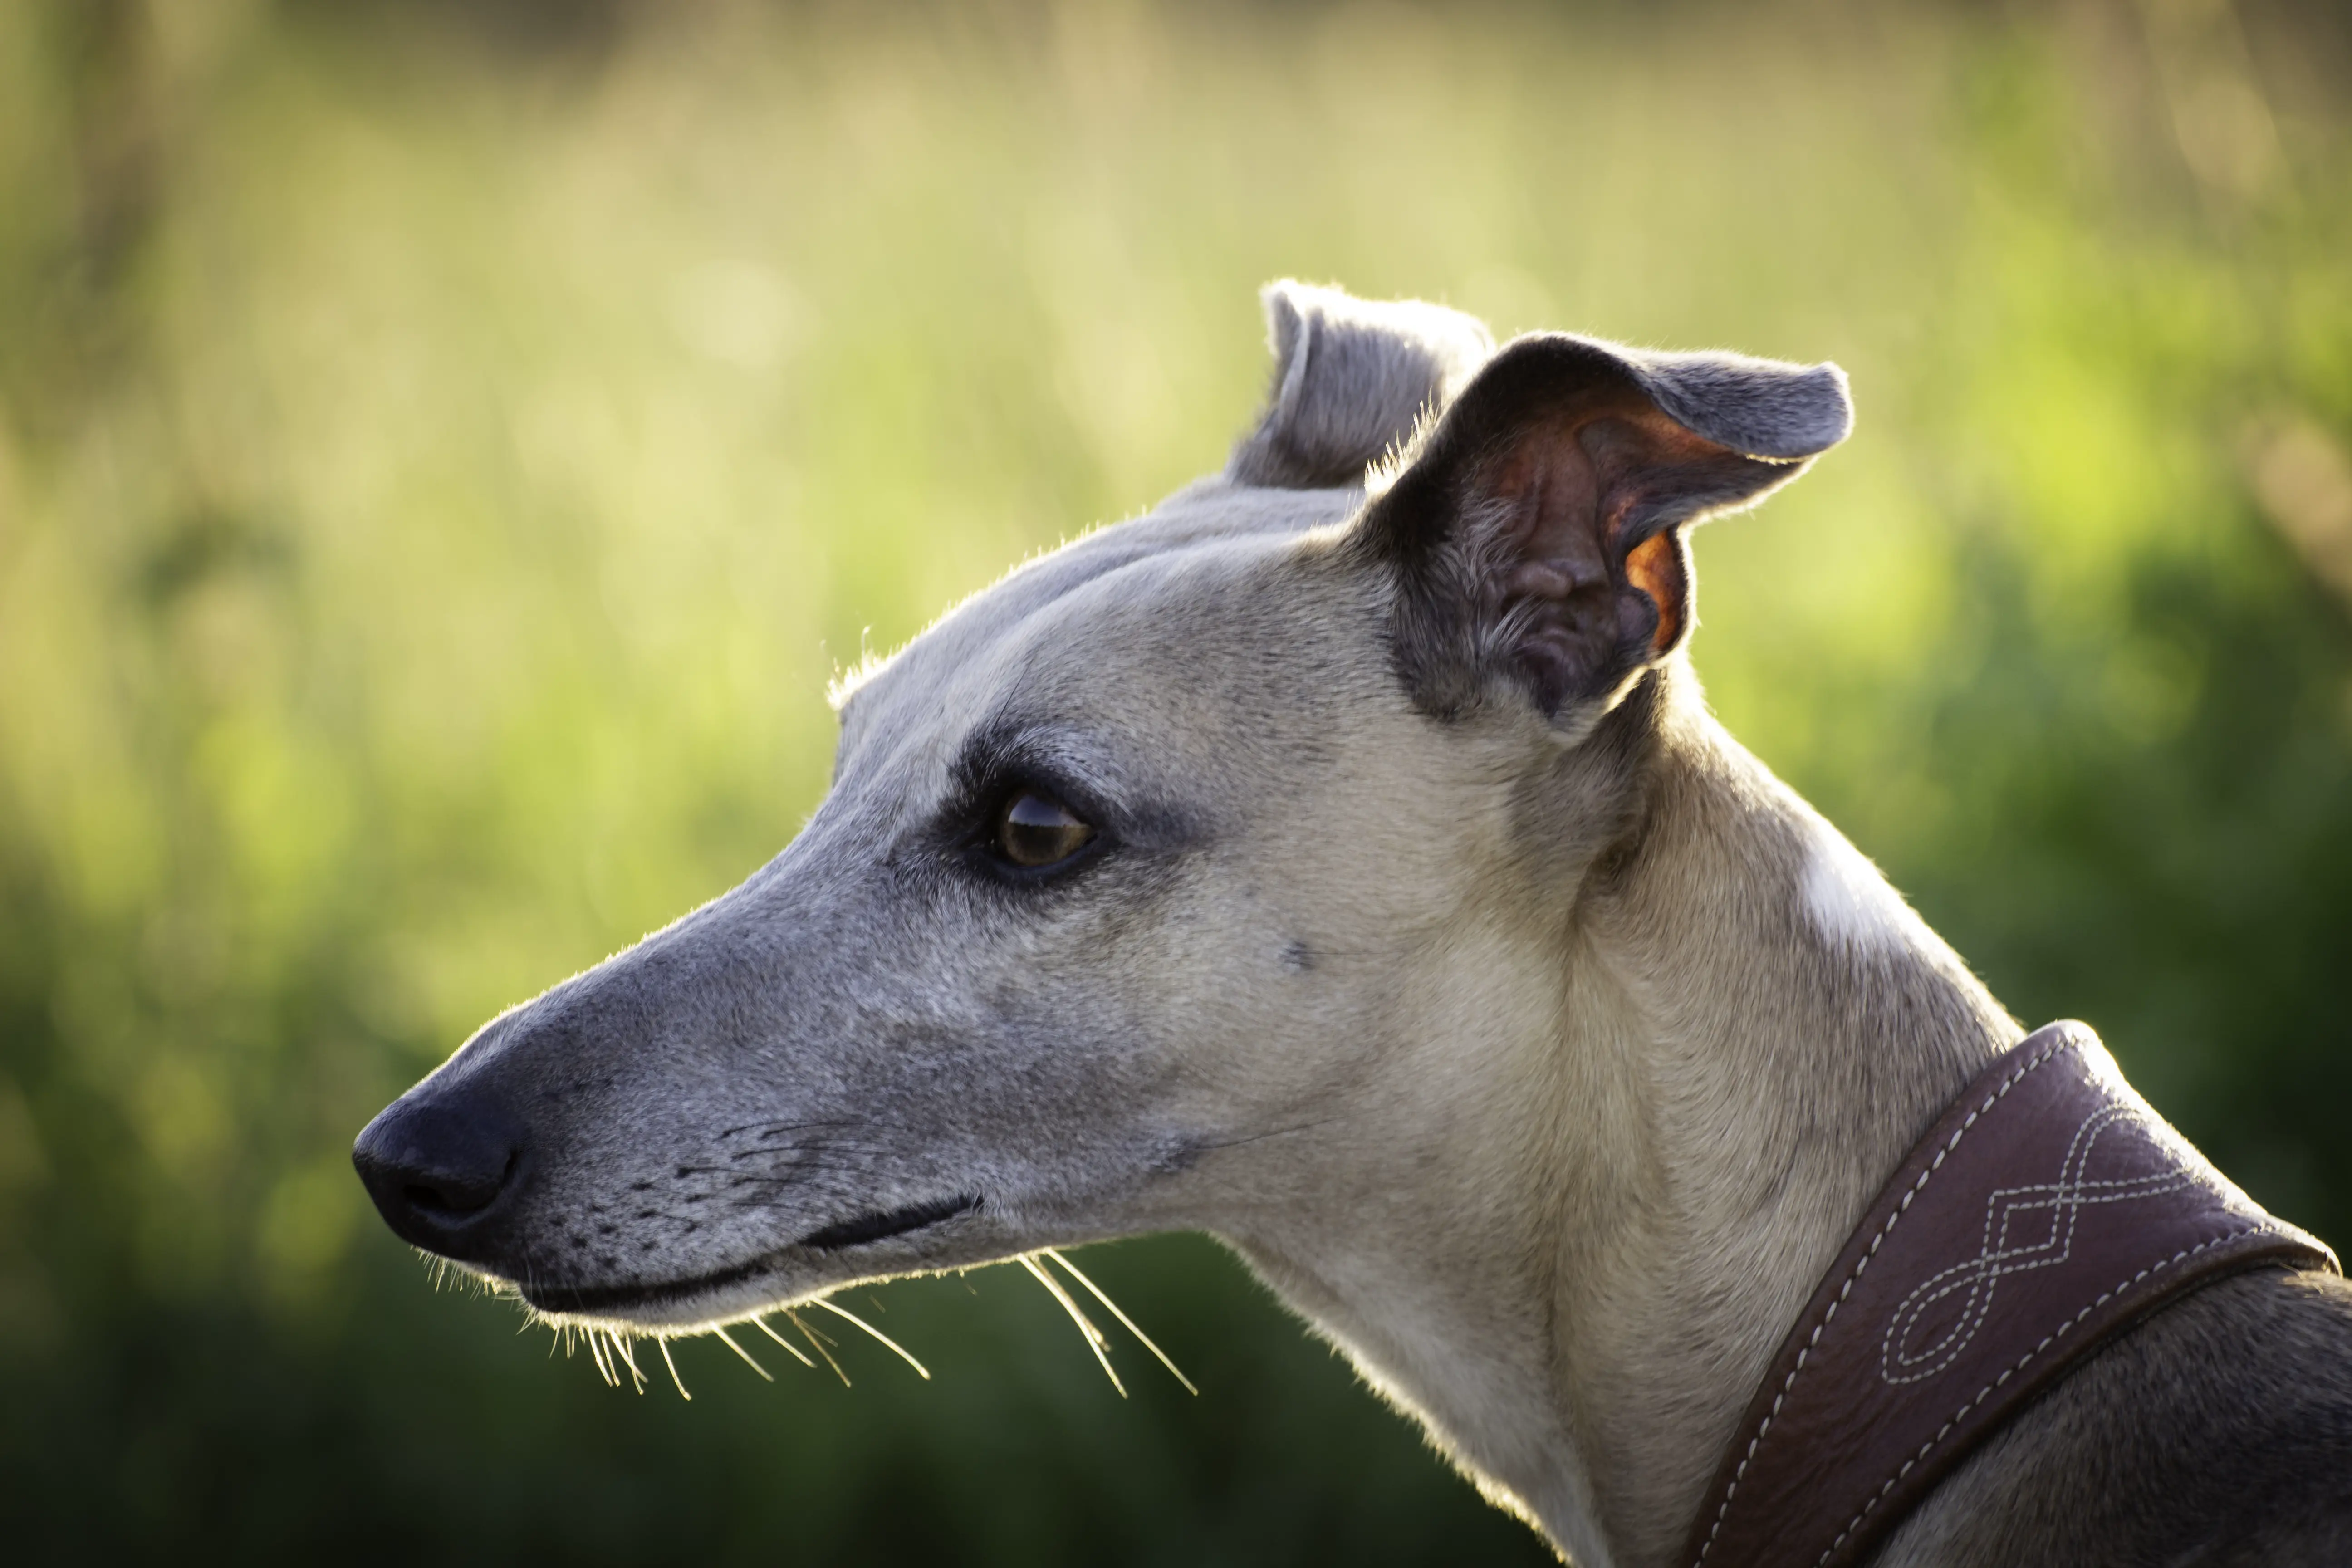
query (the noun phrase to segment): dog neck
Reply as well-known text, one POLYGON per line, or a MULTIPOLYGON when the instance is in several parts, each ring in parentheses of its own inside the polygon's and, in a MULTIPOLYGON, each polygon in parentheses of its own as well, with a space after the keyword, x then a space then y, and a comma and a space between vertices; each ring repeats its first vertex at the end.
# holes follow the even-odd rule
POLYGON ((1332 1200, 1258 1207, 1226 1231, 1268 1279, 1342 1346, 1386 1396, 1421 1417, 1500 1504, 1528 1518, 1586 1568, 1669 1563, 1732 1429, 1784 1331, 1885 1178, 1963 1084, 2023 1032, 1862 857, 1710 718, 1680 661, 1659 672, 1627 779, 1636 826, 1612 870, 1572 877, 1566 893, 1467 919, 1402 991, 1391 1063, 1317 1159, 1332 1200))

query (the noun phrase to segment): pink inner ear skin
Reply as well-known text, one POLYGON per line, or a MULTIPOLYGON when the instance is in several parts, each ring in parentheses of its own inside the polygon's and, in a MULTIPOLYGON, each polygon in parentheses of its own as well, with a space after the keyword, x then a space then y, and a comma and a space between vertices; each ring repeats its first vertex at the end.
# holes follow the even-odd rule
MULTIPOLYGON (((1626 520, 1647 497, 1714 489, 1752 466, 1750 460, 1689 430, 1654 409, 1616 410, 1582 426, 1578 439, 1595 460, 1599 484, 1606 496, 1606 547, 1614 552, 1626 520)), ((1632 641, 1646 637, 1651 658, 1661 657, 1673 647, 1687 626, 1690 585, 1685 554, 1672 526, 1626 550, 1621 561, 1622 582, 1630 589, 1618 603, 1623 637, 1632 641)))
POLYGON ((1493 484, 1492 493, 1509 509, 1505 547, 1521 573, 1553 573, 1556 587, 1538 587, 1532 575, 1523 591, 1555 596, 1606 581, 1608 573, 1599 529, 1599 478, 1593 463, 1578 440, 1578 426, 1564 424, 1531 436, 1519 444, 1493 484))
POLYGON ((1681 552, 1670 531, 1651 537, 1627 553, 1624 571, 1629 584, 1648 598, 1656 613, 1656 625, 1650 640, 1653 657, 1662 655, 1676 641, 1682 628, 1682 610, 1686 601, 1686 584, 1681 552))
POLYGON ((1685 624, 1687 584, 1682 553, 1669 532, 1641 542, 1612 566, 1621 531, 1645 485, 1682 468, 1727 457, 1727 453, 1650 410, 1606 406, 1583 409, 1527 433, 1491 480, 1490 493, 1507 509, 1502 541, 1509 564, 1502 581, 1507 602, 1532 600, 1545 606, 1521 651, 1523 658, 1590 676, 1609 659, 1613 649, 1645 645, 1654 658, 1673 647, 1685 624))
POLYGON ((1748 504, 1801 469, 1810 455, 1843 435, 1843 386, 1835 371, 1698 356, 1653 362, 1583 339, 1537 336, 1515 342, 1482 369, 1369 505, 1356 534, 1403 588, 1391 617, 1400 669, 1429 711, 1451 716, 1479 701, 1488 676, 1504 665, 1549 718, 1571 700, 1611 700, 1640 668, 1669 657, 1695 627, 1693 570, 1683 537, 1686 527, 1724 509, 1748 504), (1655 399, 1660 396, 1715 431, 1788 456, 1754 456, 1684 424, 1655 399))
POLYGON ((1600 473, 1579 439, 1580 422, 1559 419, 1527 432, 1488 481, 1487 492, 1503 509, 1497 544, 1507 563, 1499 580, 1504 604, 1535 612, 1522 629, 1516 658, 1552 704, 1581 687, 1608 662, 1624 637, 1601 511, 1600 473))

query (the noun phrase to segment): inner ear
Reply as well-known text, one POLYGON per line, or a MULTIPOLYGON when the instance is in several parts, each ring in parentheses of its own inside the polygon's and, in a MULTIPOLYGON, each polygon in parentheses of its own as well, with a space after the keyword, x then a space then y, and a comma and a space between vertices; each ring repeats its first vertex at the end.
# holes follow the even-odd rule
POLYGON ((1654 412, 1629 405, 1551 410, 1502 444, 1492 481, 1474 481, 1465 501, 1466 527, 1491 537, 1465 541, 1500 569, 1501 603, 1484 607, 1516 645, 1510 656, 1533 683, 1547 713, 1572 696, 1585 694, 1601 673, 1663 658, 1677 645, 1691 621, 1690 580, 1675 499, 1738 486, 1750 461, 1687 432, 1654 412))
POLYGON ((1626 579, 1654 606, 1657 621, 1650 640, 1653 657, 1663 657, 1677 644, 1689 623, 1689 573, 1685 560, 1685 551, 1678 531, 1671 530, 1643 541, 1626 554, 1626 579))
POLYGON ((1393 642, 1400 669, 1425 710, 1451 714, 1485 700, 1498 679, 1517 687, 1550 719, 1576 704, 1613 700, 1638 672, 1672 654, 1695 624, 1686 527, 1709 512, 1749 501, 1801 469, 1802 459, 1754 455, 1685 423, 1687 417, 1750 436, 1776 415, 1791 428, 1809 416, 1822 446, 1844 432, 1843 381, 1832 370, 1719 358, 1629 358, 1633 352, 1578 338, 1522 339, 1500 354, 1461 396, 1358 521, 1358 538, 1398 575, 1393 642))

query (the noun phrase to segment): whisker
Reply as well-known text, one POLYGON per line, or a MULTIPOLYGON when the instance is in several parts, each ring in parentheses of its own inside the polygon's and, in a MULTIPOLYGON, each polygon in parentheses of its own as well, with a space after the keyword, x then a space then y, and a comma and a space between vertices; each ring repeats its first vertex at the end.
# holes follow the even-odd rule
POLYGON ((824 1298, 816 1298, 812 1304, 843 1317, 898 1355, 926 1381, 930 1380, 930 1374, 922 1363, 890 1337, 849 1310, 824 1298))
POLYGON ((523 1279, 517 1287, 517 1295, 527 1300, 535 1285, 536 1267, 535 1256, 531 1248, 526 1244, 522 1249, 523 1279))
POLYGON ((1166 1353, 1094 1282, 1057 1248, 1045 1247, 1042 1253, 1067 1272, 1103 1305, 1170 1373, 1191 1394, 1197 1397, 1200 1392, 1166 1353))
POLYGON ((803 1130, 813 1128, 858 1125, 857 1121, 836 1119, 803 1121, 754 1122, 723 1130, 717 1136, 721 1139, 750 1131, 757 1131, 763 1136, 777 1132, 803 1130))
POLYGON ((811 1345, 835 1373, 845 1387, 851 1386, 851 1381, 846 1373, 826 1348, 822 1335, 812 1331, 805 1321, 793 1310, 788 1308, 782 1310, 787 1320, 807 1338, 811 1345))
POLYGON ((888 1155, 889 1150, 879 1146, 828 1144, 819 1146, 767 1148, 746 1151, 726 1156, 728 1164, 713 1170, 743 1169, 747 1163, 783 1169, 815 1167, 828 1162, 871 1167, 875 1162, 888 1155))
POLYGON ((670 1352, 668 1335, 656 1336, 656 1342, 676 1386, 683 1400, 690 1402, 692 1397, 680 1378, 670 1352))
MULTIPOLYGON (((801 1147, 851 1146, 872 1148, 884 1146, 890 1140, 855 1133, 826 1131, 806 1139, 796 1139, 783 1136, 795 1129, 784 1128, 734 1140, 737 1143, 751 1147, 775 1150, 801 1147)), ((713 1146, 723 1146, 723 1138, 713 1146)))
POLYGON ((740 1171, 727 1173, 730 1186, 749 1184, 787 1184, 812 1173, 860 1174, 871 1169, 870 1165, 853 1163, 828 1161, 803 1157, 772 1173, 760 1173, 740 1171))
POLYGON ((773 1166, 787 1168, 811 1167, 825 1163, 855 1163, 843 1157, 858 1156, 868 1158, 886 1152, 878 1148, 830 1144, 813 1148, 784 1148, 747 1151, 729 1157, 728 1165, 701 1168, 689 1173, 724 1173, 750 1159, 762 1160, 773 1166))
POLYGON ((635 1392, 641 1395, 645 1391, 647 1383, 636 1363, 629 1342, 616 1331, 608 1331, 611 1346, 619 1355, 629 1373, 635 1392))
POLYGON ((730 1335, 724 1326, 713 1324, 710 1331, 764 1380, 773 1384, 774 1378, 730 1335))
POLYGON ((1038 1263, 1034 1254, 1023 1254, 1015 1259, 1046 1289, 1078 1327, 1102 1369, 1122 1399, 1127 1398, 1127 1392, 1113 1368, 1107 1352, 1107 1342, 1064 1287, 1038 1263))
POLYGON ((796 1347, 782 1337, 761 1316, 754 1316, 749 1320, 772 1340, 805 1366, 814 1369, 815 1363, 796 1347))
POLYGON ((817 1161, 803 1161, 773 1172, 730 1172, 723 1183, 711 1183, 707 1191, 713 1193, 729 1193, 757 1186, 796 1187, 807 1188, 823 1186, 814 1178, 839 1175, 863 1180, 869 1176, 872 1167, 869 1163, 849 1163, 817 1161))
POLYGON ((590 1352, 600 1374, 609 1386, 618 1388, 619 1379, 606 1354, 597 1330, 591 1328, 585 1331, 585 1336, 590 1352))
POLYGON ((806 1158, 814 1154, 830 1152, 872 1155, 888 1152, 888 1145, 839 1140, 829 1140, 817 1144, 782 1144, 762 1145, 740 1150, 725 1156, 730 1163, 763 1159, 781 1161, 793 1158, 806 1158))

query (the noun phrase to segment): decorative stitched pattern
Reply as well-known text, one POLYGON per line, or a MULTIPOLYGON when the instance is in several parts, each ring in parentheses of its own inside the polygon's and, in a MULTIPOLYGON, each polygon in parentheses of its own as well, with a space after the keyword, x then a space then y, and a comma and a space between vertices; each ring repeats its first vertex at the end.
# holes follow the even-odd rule
POLYGON ((1972 1411, 2118 1293, 2132 1289, 2152 1276, 2216 1247, 2254 1233, 2279 1233, 2283 1228, 2268 1222, 2254 1222, 2175 1253, 2171 1257, 2150 1265, 2105 1291, 2033 1347, 1968 1401, 1882 1485, 1853 1516, 1816 1561, 1813 1568, 1822 1568, 1915 1467, 1927 1458, 1972 1411))
MULTIPOLYGON (((1693 1568, 1701 1568, 1713 1550, 1732 1501, 1759 1447, 1803 1372, 1814 1348, 1897 1223, 1972 1127, 2026 1078, 2078 1041, 2073 1030, 2059 1030, 2049 1044, 2021 1063, 1963 1121, 1898 1202, 1862 1255, 1812 1330, 1765 1417, 1750 1439, 1727 1489, 1693 1568)), ((1847 1535, 1876 1504, 1875 1497, 1846 1529, 1847 1535)))
POLYGON ((2002 1278, 2064 1263, 2072 1255, 2076 1226, 2084 1208, 2172 1193, 2195 1184, 2196 1176, 2177 1162, 2151 1120, 2130 1104, 2111 1104, 2090 1114, 2074 1135, 2055 1183, 1996 1190, 1988 1200, 1984 1236, 1978 1257, 1939 1271, 1918 1285, 1894 1313, 1882 1346, 1881 1376, 1889 1385, 1925 1381, 1946 1371, 1963 1353, 1990 1313, 1997 1285, 2002 1278), (2125 1122, 2142 1131, 2140 1142, 2156 1152, 2167 1168, 2137 1176, 2104 1181, 2087 1180, 2086 1173, 2104 1133, 2125 1122), (1924 1320, 1948 1298, 1967 1292, 1956 1320, 1923 1346, 1912 1343, 1924 1320), (2020 1216, 2047 1216, 2049 1232, 2042 1240, 2013 1244, 2011 1229, 2020 1216))

